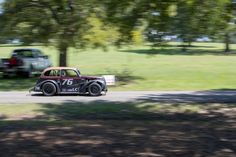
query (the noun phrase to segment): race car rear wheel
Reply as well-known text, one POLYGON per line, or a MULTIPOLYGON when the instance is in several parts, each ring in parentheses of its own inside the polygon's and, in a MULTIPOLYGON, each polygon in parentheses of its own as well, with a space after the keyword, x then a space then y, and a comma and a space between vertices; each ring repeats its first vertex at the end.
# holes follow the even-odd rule
POLYGON ((50 82, 46 82, 48 83, 43 84, 42 89, 43 94, 46 96, 51 96, 55 95, 57 90, 56 91, 56 86, 52 83, 50 82))
POLYGON ((102 90, 101 86, 97 83, 93 83, 91 85, 90 84, 88 89, 89 95, 93 96, 97 96, 101 95, 102 90))

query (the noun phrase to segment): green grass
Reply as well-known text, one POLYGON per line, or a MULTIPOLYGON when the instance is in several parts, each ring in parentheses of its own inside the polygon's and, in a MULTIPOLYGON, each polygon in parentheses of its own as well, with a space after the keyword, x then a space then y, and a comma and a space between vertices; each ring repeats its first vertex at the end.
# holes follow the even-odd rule
POLYGON ((90 119, 136 119, 143 120, 153 118, 160 116, 171 114, 197 114, 201 112, 208 112, 212 110, 217 110, 227 108, 235 108, 235 105, 223 104, 177 104, 163 103, 139 102, 133 103, 129 102, 123 103, 119 102, 115 103, 109 102, 93 102, 89 103, 78 103, 54 104, 0 104, 0 119, 21 119, 28 118, 38 120, 42 119, 45 120, 67 120, 90 119))
POLYGON ((0 115, 4 117, 6 116, 7 117, 21 116, 26 115, 34 115, 39 114, 39 111, 36 110, 39 110, 41 107, 39 105, 35 104, 17 105, 9 105, 3 104, 5 105, 0 105, 0 115))
MULTIPOLYGON (((232 55, 225 55, 223 52, 223 44, 217 43, 195 43, 187 52, 183 52, 180 47, 176 46, 176 43, 171 43, 168 47, 152 49, 150 46, 139 46, 125 47, 121 49, 110 48, 107 52, 105 52, 99 49, 94 49, 80 50, 70 49, 68 60, 69 66, 74 66, 79 68, 83 74, 90 75, 115 74, 118 78, 119 81, 117 86, 109 88, 112 90, 198 90, 221 89, 236 89, 236 78, 235 80, 236 73, 235 69, 236 65, 236 56, 234 51, 232 55)), ((35 79, 31 80, 26 80, 22 79, 23 83, 19 85, 15 79, 0 80, 0 90, 26 90, 34 84, 35 79), (11 88, 12 86, 16 86, 16 88, 11 88)), ((55 48, 51 47, 47 47, 33 46, 41 49, 52 58, 54 65, 57 65, 57 52, 55 48)), ((0 57, 8 57, 10 51, 19 47, 6 47, 2 46, 0 49, 0 57)), ((236 49, 236 45, 232 45, 232 49, 236 49)))

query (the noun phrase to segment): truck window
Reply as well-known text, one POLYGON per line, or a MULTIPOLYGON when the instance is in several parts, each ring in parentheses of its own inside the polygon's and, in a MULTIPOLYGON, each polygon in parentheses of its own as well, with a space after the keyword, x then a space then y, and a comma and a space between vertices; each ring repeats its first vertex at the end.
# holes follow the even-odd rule
POLYGON ((16 55, 14 56, 25 58, 33 58, 34 56, 32 50, 14 50, 13 54, 12 55, 12 56, 16 55))
POLYGON ((42 57, 43 55, 43 53, 39 50, 35 50, 35 57, 42 57))

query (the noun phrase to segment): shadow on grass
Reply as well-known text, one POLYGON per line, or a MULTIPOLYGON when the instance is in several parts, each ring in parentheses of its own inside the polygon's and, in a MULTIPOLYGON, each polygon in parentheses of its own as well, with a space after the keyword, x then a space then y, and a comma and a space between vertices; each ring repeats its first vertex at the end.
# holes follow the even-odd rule
MULTIPOLYGON (((177 49, 172 48, 168 48, 152 49, 146 49, 128 50, 119 50, 122 52, 126 52, 139 54, 154 55, 194 55, 209 55, 224 56, 226 55, 223 51, 224 50, 216 50, 198 49, 194 49, 191 47, 185 51, 178 47, 175 48, 177 49)), ((229 54, 226 54, 228 55, 236 55, 236 52, 234 51, 229 54)))
POLYGON ((149 104, 129 102, 119 102, 99 101, 95 101, 87 103, 81 102, 70 101, 66 101, 66 102, 59 105, 49 104, 43 104, 42 109, 38 111, 44 113, 44 116, 37 117, 41 119, 70 120, 142 120, 140 121, 149 120, 165 120, 178 121, 191 119, 206 120, 206 117, 199 117, 193 113, 195 112, 191 110, 191 107, 187 108, 182 108, 180 104, 164 104, 160 105, 156 104, 149 104), (172 112, 173 110, 174 114, 172 112))
MULTIPOLYGON (((182 106, 187 105, 184 103, 152 103, 153 101, 148 99, 153 95, 147 95, 146 100, 135 102, 115 102, 111 101, 75 102, 69 100, 60 104, 38 104, 42 107, 37 111, 44 114, 33 118, 26 118, 19 121, 5 121, 4 118, 0 121, 0 146, 1 156, 46 156, 102 156, 104 157, 117 156, 121 157, 126 156, 130 157, 135 156, 158 156, 183 157, 196 156, 213 157, 217 156, 232 157, 236 155, 235 115, 229 115, 210 107, 213 104, 194 104, 190 105, 190 109, 196 106, 200 108, 209 107, 204 113, 193 112, 188 110, 182 110, 182 106)), ((235 104, 225 104, 224 108, 233 109, 235 104)))
MULTIPOLYGON (((109 74, 115 75, 116 79, 115 77, 117 84, 116 82, 116 86, 120 86, 129 84, 135 82, 137 80, 143 80, 144 78, 139 76, 135 76, 133 73, 133 70, 132 72, 128 67, 126 68, 125 68, 121 70, 120 71, 116 70, 107 69, 105 73, 106 74, 109 75, 111 75, 109 74)), ((100 74, 100 75, 104 75, 104 74, 100 74)))
MULTIPOLYGON (((171 47, 176 48, 184 48, 182 47, 191 48, 215 48, 216 50, 217 46, 211 45, 190 45, 176 44, 170 44, 172 45, 165 44, 167 45, 162 45, 161 48, 167 48, 171 47)), ((151 44, 146 44, 146 46, 154 47, 151 45, 151 44)), ((205 44, 207 43, 202 43, 205 44)), ((200 44, 199 42, 198 44, 200 44)))
POLYGON ((0 91, 17 91, 15 90, 22 91, 29 90, 30 88, 34 86, 38 78, 37 77, 31 78, 14 77, 10 78, 2 78, 0 75, 0 91))
MULTIPOLYGON (((187 46, 187 48, 218 48, 216 46, 210 45, 189 45, 191 46, 187 46)), ((187 45, 167 45, 173 47, 178 47, 182 48, 187 45)))

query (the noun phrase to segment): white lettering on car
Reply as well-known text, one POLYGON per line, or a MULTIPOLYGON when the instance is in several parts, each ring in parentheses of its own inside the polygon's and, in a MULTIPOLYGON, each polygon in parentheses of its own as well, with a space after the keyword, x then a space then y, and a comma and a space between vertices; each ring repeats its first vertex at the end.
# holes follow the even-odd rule
POLYGON ((73 79, 63 79, 62 85, 66 85, 64 84, 68 85, 72 85, 73 83, 73 79))

